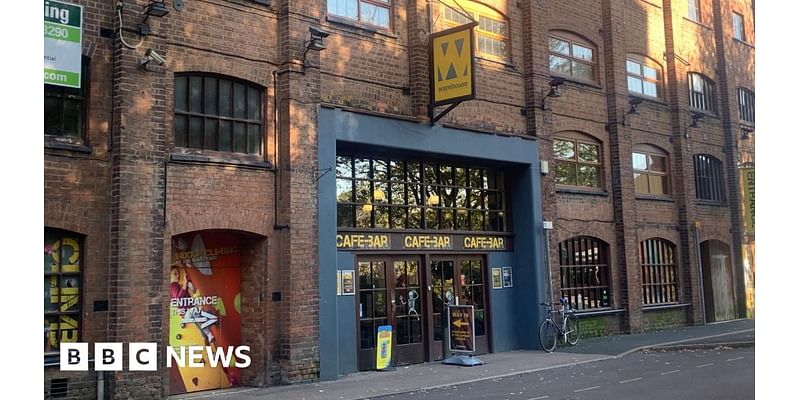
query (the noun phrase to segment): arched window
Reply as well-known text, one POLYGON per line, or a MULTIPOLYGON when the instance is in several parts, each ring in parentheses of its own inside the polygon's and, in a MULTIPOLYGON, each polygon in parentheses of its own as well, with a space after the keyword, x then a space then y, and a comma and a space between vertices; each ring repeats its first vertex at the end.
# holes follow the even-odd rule
POLYGON ((696 185, 696 196, 698 199, 721 203, 725 201, 723 170, 722 162, 711 155, 702 154, 698 154, 694 156, 694 169, 696 185))
POLYGON ((263 118, 264 91, 261 87, 238 79, 206 74, 176 74, 174 85, 174 117, 173 122, 175 146, 177 147, 259 155, 263 154, 264 123, 263 118))
POLYGON ((550 33, 549 42, 549 62, 551 74, 586 81, 597 82, 597 69, 596 46, 584 39, 572 33, 561 31, 554 31, 550 33))
POLYGON ((444 0, 442 10, 445 29, 471 23, 465 12, 479 24, 475 30, 477 46, 477 53, 482 57, 503 60, 509 59, 508 38, 509 30, 507 18, 501 13, 485 5, 471 1, 461 1, 457 4, 451 0, 444 0))
POLYGON ((565 132, 557 135, 553 142, 553 150, 555 161, 555 184, 591 188, 602 188, 602 167, 601 144, 592 137, 574 132, 565 132))
POLYGON ((706 77, 697 73, 688 73, 689 91, 689 99, 690 107, 700 110, 716 113, 716 109, 715 86, 713 81, 706 77))
POLYGON ((627 83, 629 93, 633 95, 644 96, 655 98, 662 98, 662 83, 663 81, 662 70, 659 64, 648 58, 634 54, 629 54, 626 61, 627 83))
POLYGON ((639 249, 641 268, 642 294, 642 305, 651 305, 678 302, 678 274, 675 257, 675 248, 673 244, 663 239, 653 238, 640 242, 639 249))
POLYGON ((666 195, 670 194, 670 186, 667 153, 655 146, 639 144, 634 146, 632 156, 635 191, 638 194, 643 194, 666 195))
POLYGON ((44 304, 45 356, 57 356, 61 343, 68 342, 78 342, 80 337, 82 272, 83 264, 82 254, 83 236, 74 233, 57 229, 45 228, 44 233, 44 304))
POLYGON ((590 237, 580 236, 571 238, 559 243, 559 264, 561 288, 561 296, 569 299, 571 305, 578 309, 590 309, 610 307, 610 297, 608 259, 608 246, 604 241, 590 237))

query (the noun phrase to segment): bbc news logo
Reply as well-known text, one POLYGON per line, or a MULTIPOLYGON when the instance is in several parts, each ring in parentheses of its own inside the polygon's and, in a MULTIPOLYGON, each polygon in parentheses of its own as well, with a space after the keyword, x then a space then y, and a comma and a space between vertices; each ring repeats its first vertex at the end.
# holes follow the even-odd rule
MULTIPOLYGON (((166 367, 193 368, 204 368, 209 366, 214 369, 219 365, 226 367, 230 366, 232 361, 234 366, 238 368, 246 368, 250 366, 249 346, 230 346, 226 348, 206 346, 182 346, 176 347, 166 346, 166 367), (204 360, 204 354, 208 362, 207 366, 204 360)), ((157 357, 157 351, 158 347, 156 343, 128 343, 128 371, 156 371, 158 366, 157 357)), ((94 343, 94 370, 99 371, 123 371, 123 343, 94 343)), ((60 370, 65 371, 87 371, 89 367, 89 360, 88 343, 66 343, 62 342, 60 352, 60 370)))

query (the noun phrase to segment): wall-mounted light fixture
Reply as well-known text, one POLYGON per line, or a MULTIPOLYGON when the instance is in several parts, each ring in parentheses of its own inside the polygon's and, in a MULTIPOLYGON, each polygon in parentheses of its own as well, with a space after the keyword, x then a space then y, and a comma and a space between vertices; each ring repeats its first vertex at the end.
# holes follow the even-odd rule
POLYGON ((691 115, 692 120, 691 124, 686 127, 685 130, 684 134, 685 138, 689 139, 689 134, 688 132, 690 128, 696 128, 700 125, 698 125, 698 121, 705 117, 705 114, 701 112, 695 112, 691 115))
POLYGON ((151 48, 148 48, 145 52, 145 57, 139 60, 139 67, 147 71, 151 71, 148 66, 150 62, 154 62, 158 65, 163 65, 166 61, 164 57, 151 48))
POLYGON ((752 131, 745 129, 742 130, 741 140, 750 140, 752 131))
POLYGON ((307 55, 309 51, 320 51, 326 49, 326 45, 324 43, 324 38, 328 37, 329 33, 321 29, 311 26, 309 29, 310 35, 310 39, 304 42, 305 52, 304 50, 302 61, 303 59, 303 69, 307 68, 307 55))
POLYGON ((640 113, 638 106, 642 103, 642 99, 637 98, 633 98, 629 100, 630 109, 623 115, 621 123, 623 126, 627 126, 626 123, 626 117, 629 115, 639 115, 640 113))
POLYGON ((546 99, 549 97, 561 97, 561 94, 558 89, 565 81, 565 79, 560 77, 553 77, 549 83, 550 88, 548 93, 543 96, 541 108, 544 110, 546 109, 546 99))
POLYGON ((167 15, 169 11, 165 4, 165 0, 150 0, 149 4, 144 8, 144 17, 143 21, 139 24, 138 29, 140 35, 145 36, 150 33, 150 29, 147 23, 148 18, 152 16, 155 17, 163 17, 167 15))

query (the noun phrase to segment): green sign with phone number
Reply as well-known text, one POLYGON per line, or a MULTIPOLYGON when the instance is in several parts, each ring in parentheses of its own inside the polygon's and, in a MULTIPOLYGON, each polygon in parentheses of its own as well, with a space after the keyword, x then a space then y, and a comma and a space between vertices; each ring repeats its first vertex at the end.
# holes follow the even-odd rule
POLYGON ((44 61, 44 74, 45 84, 57 85, 75 88, 80 88, 81 84, 82 25, 82 6, 49 0, 44 0, 44 40, 45 44, 44 61))

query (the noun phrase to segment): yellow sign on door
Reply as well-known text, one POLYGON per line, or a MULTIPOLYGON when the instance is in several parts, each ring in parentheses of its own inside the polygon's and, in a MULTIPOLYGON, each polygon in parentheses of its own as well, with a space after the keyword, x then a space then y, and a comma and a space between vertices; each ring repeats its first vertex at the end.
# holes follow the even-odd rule
POLYGON ((470 24, 431 34, 431 57, 432 61, 431 76, 432 103, 436 106, 462 101, 474 98, 475 92, 473 70, 473 28, 476 24, 470 24))

